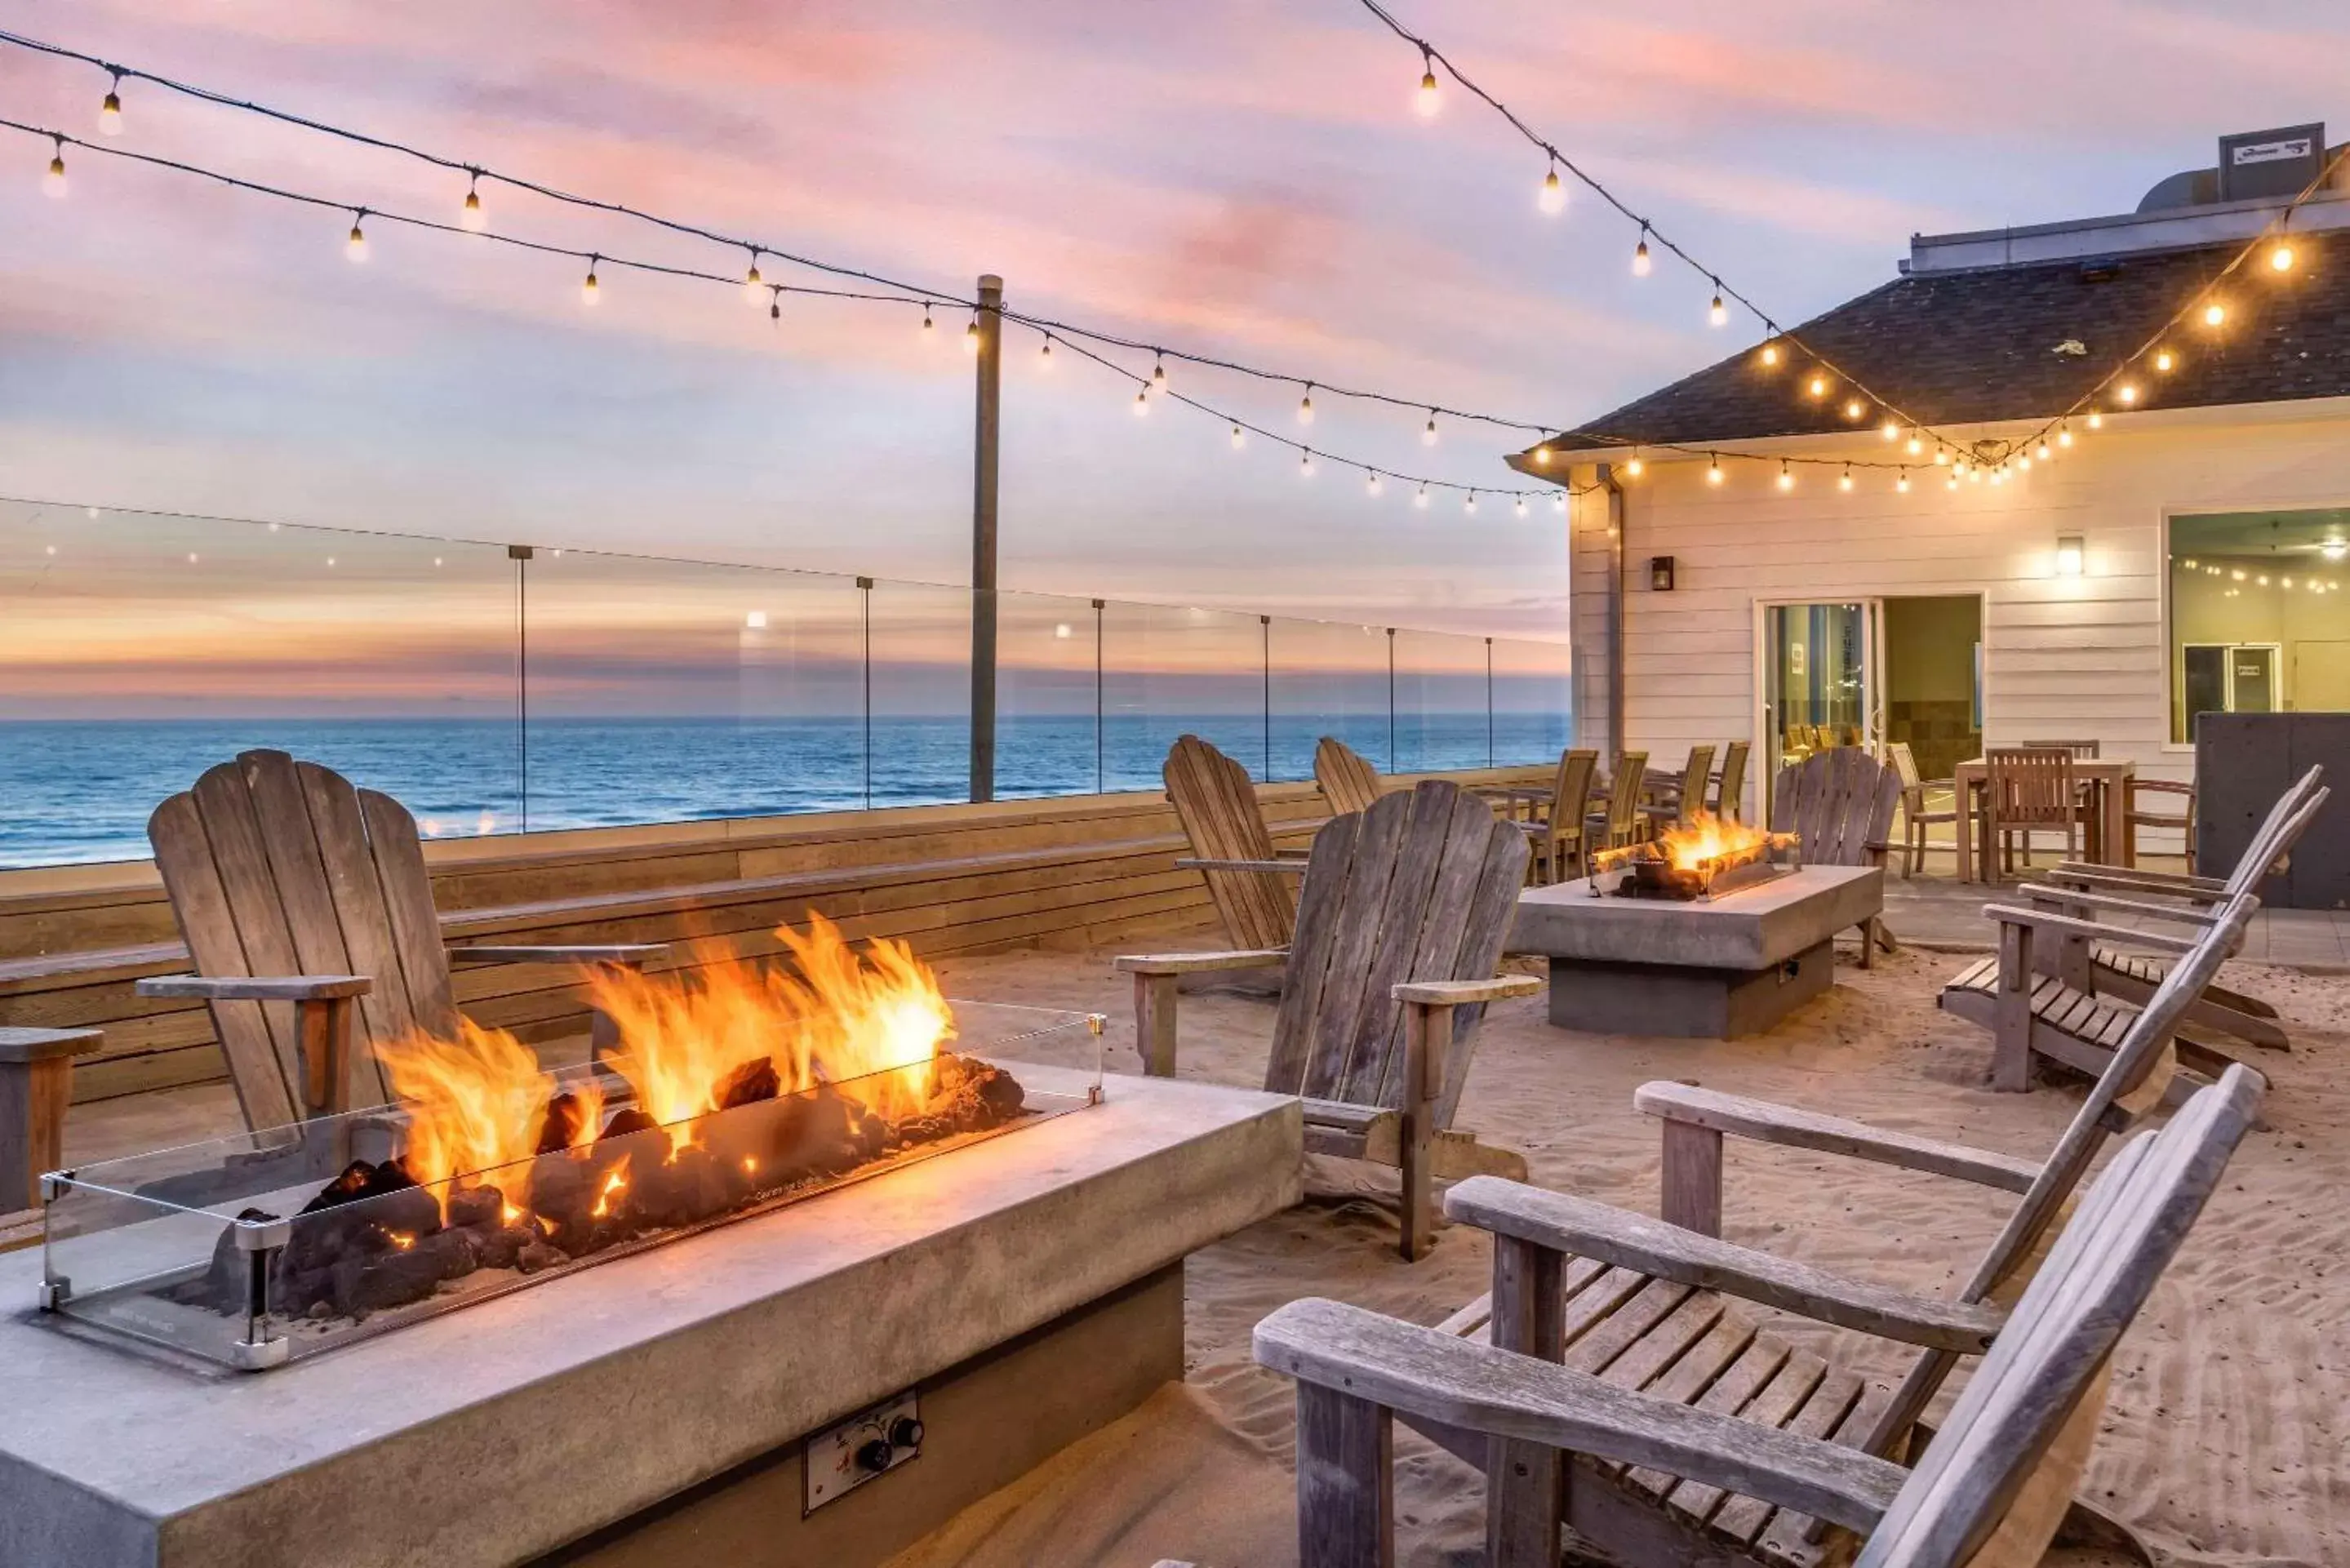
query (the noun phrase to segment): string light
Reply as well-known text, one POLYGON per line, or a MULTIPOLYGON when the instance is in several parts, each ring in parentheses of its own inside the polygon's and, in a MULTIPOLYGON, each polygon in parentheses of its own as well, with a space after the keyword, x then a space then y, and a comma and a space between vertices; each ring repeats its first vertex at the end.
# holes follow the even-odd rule
POLYGON ((1308 449, 1301 451, 1300 473, 1302 478, 1312 478, 1315 472, 1312 452, 1308 449))
POLYGON ((1366 484, 1367 493, 1372 497, 1378 497, 1382 492, 1382 483, 1380 473, 1375 470, 1366 470, 1366 484))
POLYGON ((1845 417, 1851 421, 1857 421, 1865 416, 1866 409, 1864 404, 1857 397, 1847 400, 1844 406, 1845 417))
POLYGON ((369 244, 363 230, 366 210, 360 209, 354 213, 354 220, 347 236, 346 254, 348 259, 354 264, 364 263, 369 257, 369 244))
POLYGON ((1779 364, 1782 358, 1782 350, 1777 341, 1772 340, 1764 343, 1761 348, 1759 357, 1762 365, 1767 368, 1774 368, 1779 364))
POLYGON ((1052 364, 1053 342, 1050 333, 1045 335, 1040 350, 1040 364, 1043 369, 1050 369, 1052 364))
POLYGON ((1477 512, 1478 494, 1474 489, 1468 492, 1463 509, 1465 514, 1472 515, 1477 512))
POLYGON ((1430 446, 1436 445, 1440 438, 1434 411, 1431 408, 1422 433, 1423 444, 1430 446))
POLYGON ((1414 498, 1415 505, 1425 510, 1430 504, 1430 493, 1428 484, 1423 481, 1419 486, 1414 498))
POLYGON ((1641 235, 1632 259, 1631 269, 1634 275, 1645 277, 1649 275, 1652 265, 1647 238, 1648 225, 1643 222, 1641 228, 1641 235))
POLYGON ((2287 241, 2280 237, 2269 253, 2269 264, 2272 270, 2281 274, 2291 270, 2294 264, 2295 256, 2293 246, 2287 241))
POLYGON ((1898 440, 1900 434, 1900 428, 1898 421, 1888 417, 1883 422, 1880 429, 1881 438, 1887 442, 1892 442, 1898 440))
POLYGON ((751 252, 750 264, 744 278, 743 292, 746 304, 754 307, 760 304, 764 288, 763 277, 758 264, 759 251, 754 247, 751 252))
POLYGON ((1707 475, 1708 483, 1719 486, 1723 481, 1723 474, 1720 465, 1718 452, 1710 454, 1710 464, 1707 475))
POLYGON ((1777 486, 1782 492, 1790 491, 1794 487, 1794 478, 1787 461, 1783 460, 1777 480, 1777 486))
POLYGON ((769 314, 771 321, 779 327, 781 315, 780 303, 782 290, 779 285, 772 289, 769 304, 769 314))
POLYGON ((1524 519, 1528 514, 1528 504, 1526 497, 1523 493, 1516 496, 1514 504, 1514 510, 1518 518, 1524 519))
POLYGON ((44 179, 44 192, 52 199, 61 199, 68 192, 66 168, 62 156, 64 140, 62 136, 54 136, 53 156, 47 166, 44 179))
POLYGON ((1946 479, 1946 489, 1954 493, 1960 488, 1960 482, 1957 474, 1954 472, 1946 479))
POLYGON ((592 306, 598 303, 600 288, 596 268, 601 255, 594 255, 590 257, 589 268, 581 286, 582 305, 592 306))
POLYGON ((470 170, 469 174, 469 188, 461 208, 460 225, 471 233, 481 233, 485 229, 486 218, 478 191, 479 170, 470 170))
POLYGON ((109 137, 120 135, 123 128, 121 107, 119 92, 121 78, 120 71, 114 71, 109 90, 104 97, 99 117, 99 126, 101 133, 109 137))
POLYGON ((1564 213, 1568 203, 1568 193, 1559 177, 1555 158, 1545 175, 1538 197, 1538 209, 1545 213, 1555 215, 1564 213))
POLYGON ((2047 441, 2043 438, 2038 444, 2036 453, 2039 459, 2043 462, 2050 461, 2053 455, 2051 448, 2047 441))
POLYGON ((2074 438, 2068 424, 2060 426, 2057 435, 2057 443, 2060 448, 2070 448, 2074 443, 2074 438))
POLYGON ((923 316, 921 323, 921 330, 924 335, 923 342, 927 343, 932 340, 931 335, 934 331, 934 323, 931 312, 931 304, 925 300, 923 307, 923 316))
POLYGON ((1423 47, 1424 71, 1415 101, 1416 111, 1424 119, 1433 119, 1440 107, 1439 84, 1433 70, 1433 62, 1430 51, 1423 47))
POLYGON ((1534 460, 1538 466, 1547 467, 1551 462, 1552 454, 1550 446, 1546 443, 1538 444, 1534 450, 1534 460))
POLYGON ((1149 411, 1149 407, 1147 390, 1139 389, 1136 393, 1131 408, 1133 414, 1138 418, 1147 417, 1149 411))
POLYGON ((2226 310, 2222 304, 2215 301, 2207 305, 2202 314, 2204 324, 2208 327, 2217 328, 2224 323, 2226 317, 2226 310))
POLYGON ((1298 422, 1310 425, 1314 421, 1315 415, 1311 394, 1313 384, 1309 382, 1302 398, 1297 412, 1298 422))
POLYGON ((1642 475, 1645 471, 1645 465, 1637 448, 1633 455, 1625 465, 1625 472, 1627 477, 1637 479, 1642 475))
POLYGON ((1854 489, 1855 482, 1848 462, 1845 468, 1839 479, 1839 489, 1848 493, 1854 489))
POLYGON ((1910 481, 1905 467, 1899 472, 1895 487, 1898 493, 1908 493, 1910 489, 1910 481))
POLYGON ((1807 390, 1814 399, 1823 398, 1828 390, 1828 382, 1826 377, 1821 374, 1814 374, 1810 379, 1807 385, 1807 390))
POLYGON ((967 354, 977 355, 982 348, 981 333, 978 312, 974 309, 968 324, 963 340, 967 354))
POLYGON ((1947 450, 1938 443, 1933 455, 1933 462, 1939 466, 1947 464, 1950 459, 1947 450))
POLYGON ((1555 512, 1562 516, 1568 512, 1568 493, 1562 488, 1554 494, 1553 504, 1555 512))
POLYGON ((2016 467, 2019 472, 2028 472, 2032 466, 2033 459, 2029 454, 2019 456, 2016 460, 2016 467))
POLYGON ((1232 426, 1230 441, 1232 448, 1236 452, 1244 449, 1246 442, 1245 433, 1242 426, 1236 422, 1232 426))
POLYGON ((1151 378, 1153 390, 1163 390, 1167 384, 1167 377, 1163 361, 1163 354, 1154 350, 1155 357, 1151 378))
POLYGON ((2175 366, 2175 358, 2171 350, 2167 348, 2158 350, 2154 359, 2155 369, 2160 372, 2169 372, 2175 366))
POLYGON ((1714 291, 1708 312, 1709 324, 1716 328, 1726 326, 1729 318, 1728 312, 1720 290, 1720 279, 1714 278, 1714 291))
POLYGON ((1913 426, 1906 444, 1906 450, 1908 454, 1914 456, 1923 454, 1923 441, 1917 429, 1913 426))
POLYGON ((2134 383, 2124 382, 2116 390, 2117 400, 2125 405, 2134 405, 2138 396, 2138 389, 2134 383))

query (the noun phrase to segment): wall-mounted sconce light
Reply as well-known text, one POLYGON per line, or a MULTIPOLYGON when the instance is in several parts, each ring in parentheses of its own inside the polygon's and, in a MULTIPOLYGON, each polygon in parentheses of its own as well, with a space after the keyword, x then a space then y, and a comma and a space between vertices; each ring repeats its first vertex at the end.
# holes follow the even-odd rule
POLYGON ((1649 564, 1651 591, 1670 593, 1675 587, 1675 558, 1670 556, 1651 556, 1649 564))
POLYGON ((2084 565, 2084 541, 2082 536, 2075 535, 2059 535, 2056 542, 2055 568, 2058 576, 2077 576, 2082 575, 2084 565))

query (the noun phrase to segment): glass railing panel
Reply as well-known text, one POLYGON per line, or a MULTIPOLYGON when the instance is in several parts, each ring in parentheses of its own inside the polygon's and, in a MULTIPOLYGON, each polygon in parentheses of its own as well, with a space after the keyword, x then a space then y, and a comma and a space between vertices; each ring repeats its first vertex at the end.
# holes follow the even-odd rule
POLYGON ((428 834, 451 836, 511 831, 521 825, 515 566, 499 545, 0 501, 0 867, 144 858, 146 820, 158 803, 244 749, 280 748, 403 800, 428 834))
POLYGON ((1491 766, 1498 739, 1490 702, 1492 687, 1489 641, 1483 638, 1399 629, 1395 635, 1396 679, 1396 772, 1419 773, 1491 766))
POLYGON ((1097 793, 1103 786, 1107 763, 1101 725, 1101 612, 1090 599, 1001 592, 997 597, 998 628, 996 797, 1020 798, 1097 793))
POLYGON ((1495 764, 1500 765, 1550 763, 1575 742, 1569 645, 1565 642, 1497 639, 1492 643, 1495 764))
POLYGON ((865 795, 864 597, 853 578, 543 548, 528 560, 525 598, 528 826, 536 831, 859 807, 865 795))
POLYGON ((878 580, 870 592, 871 636, 872 769, 871 806, 883 807, 967 801, 971 792, 971 706, 972 595, 969 589, 878 580))
POLYGON ((1266 626, 1259 616, 1197 608, 1175 608, 1110 602, 1103 612, 1105 786, 1109 790, 1160 790, 1165 757, 1180 735, 1195 733, 1241 763, 1253 778, 1263 778, 1268 752, 1264 652, 1266 626))
POLYGON ((1271 627, 1271 777, 1281 782, 1311 779, 1315 750, 1322 735, 1335 736, 1352 747, 1381 773, 1396 772, 1397 738, 1391 702, 1390 639, 1385 627, 1275 618, 1271 627))

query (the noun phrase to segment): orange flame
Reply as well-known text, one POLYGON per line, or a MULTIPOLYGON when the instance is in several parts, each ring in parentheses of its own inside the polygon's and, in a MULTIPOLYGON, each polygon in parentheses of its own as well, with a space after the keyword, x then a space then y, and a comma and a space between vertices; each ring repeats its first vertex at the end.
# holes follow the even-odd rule
POLYGON ((411 1114, 403 1163, 415 1182, 431 1187, 532 1158, 553 1083, 532 1051, 504 1031, 483 1028, 461 1018, 456 1041, 418 1033, 380 1048, 380 1054, 391 1090, 411 1114))
POLYGON ((1702 872, 1711 864, 1727 857, 1744 856, 1769 846, 1771 836, 1764 831, 1706 812, 1699 812, 1690 825, 1668 826, 1659 834, 1657 843, 1671 865, 1683 872, 1702 872))

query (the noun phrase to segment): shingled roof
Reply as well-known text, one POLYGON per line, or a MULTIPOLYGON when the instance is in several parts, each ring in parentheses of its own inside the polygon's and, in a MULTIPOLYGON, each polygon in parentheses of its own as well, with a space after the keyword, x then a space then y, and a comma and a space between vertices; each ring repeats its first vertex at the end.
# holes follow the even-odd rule
MULTIPOLYGON (((2225 245, 1902 276, 1800 326, 1794 335, 1916 421, 1939 426, 2045 417, 2063 412, 2210 282, 2242 247, 2240 240, 2225 245)), ((2219 330, 2192 320, 2169 339, 2180 358, 2172 373, 2139 375, 2142 409, 2225 405, 2350 395, 2350 229, 2295 236, 2296 265, 2280 275, 2258 254, 2222 286, 2229 317, 2219 330)), ((1856 422, 1845 415, 1852 389, 1835 379, 1825 396, 1814 400, 1804 389, 1814 366, 1800 351, 1771 369, 1754 347, 1568 431, 1553 446, 1594 447, 1618 441, 1696 444, 1850 431, 1873 425, 1884 416, 1873 402, 1856 422)))

